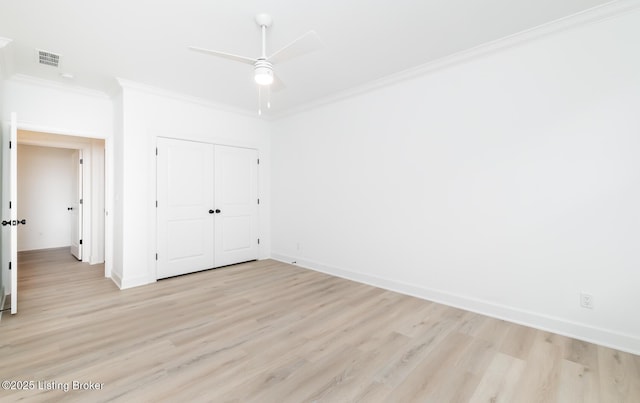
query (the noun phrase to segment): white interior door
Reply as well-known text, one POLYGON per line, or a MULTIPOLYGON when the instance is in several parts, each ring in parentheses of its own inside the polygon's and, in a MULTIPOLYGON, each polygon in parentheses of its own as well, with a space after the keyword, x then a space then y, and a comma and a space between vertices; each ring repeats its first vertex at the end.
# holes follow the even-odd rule
POLYGON ((210 144, 163 138, 158 138, 157 147, 157 215, 158 251, 157 278, 164 278, 206 269, 214 268, 213 233, 214 212, 213 207, 213 168, 214 146, 210 144))
POLYGON ((17 240, 17 227, 18 223, 17 214, 17 123, 17 114, 12 112, 10 124, 10 135, 9 142, 5 142, 9 148, 9 162, 8 167, 9 191, 7 203, 9 208, 9 221, 8 225, 10 233, 8 242, 9 252, 10 287, 11 303, 11 314, 17 314, 18 277, 17 240))
POLYGON ((73 181, 72 180, 73 186, 71 192, 71 204, 69 208, 70 216, 71 235, 70 244, 70 253, 79 260, 82 260, 82 239, 83 193, 82 184, 83 180, 82 157, 82 150, 74 150, 71 158, 73 181))
POLYGON ((258 244, 257 229, 258 207, 257 184, 258 158, 257 150, 223 146, 215 146, 215 209, 216 213, 215 232, 215 267, 258 259, 258 244))

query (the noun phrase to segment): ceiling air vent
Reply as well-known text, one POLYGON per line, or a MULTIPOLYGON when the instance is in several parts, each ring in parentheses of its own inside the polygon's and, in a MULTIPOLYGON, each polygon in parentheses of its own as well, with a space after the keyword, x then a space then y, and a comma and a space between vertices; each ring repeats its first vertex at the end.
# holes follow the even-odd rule
POLYGON ((37 51, 39 64, 51 66, 58 68, 59 64, 60 55, 50 52, 38 49, 37 51))

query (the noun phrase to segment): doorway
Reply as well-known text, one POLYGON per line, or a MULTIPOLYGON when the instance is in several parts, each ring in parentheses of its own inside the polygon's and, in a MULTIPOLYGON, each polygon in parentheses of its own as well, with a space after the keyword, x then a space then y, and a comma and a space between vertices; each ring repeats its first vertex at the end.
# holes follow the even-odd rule
POLYGON ((18 228, 18 251, 27 251, 68 247, 71 254, 81 261, 93 264, 103 263, 105 259, 105 175, 104 140, 22 130, 18 130, 18 214, 28 223, 18 228))
POLYGON ((26 220, 26 224, 18 226, 18 252, 67 247, 78 260, 82 260, 82 213, 80 209, 82 196, 81 159, 81 150, 64 148, 36 146, 19 143, 17 152, 18 158, 18 171, 17 175, 18 185, 18 216, 26 220))
POLYGON ((83 173, 82 185, 83 189, 82 229, 77 232, 82 233, 83 247, 82 261, 92 264, 104 263, 104 276, 111 278, 111 271, 113 247, 112 221, 111 217, 107 220, 108 209, 112 204, 112 177, 107 174, 113 158, 110 138, 82 137, 82 134, 67 134, 56 129, 51 132, 47 130, 35 131, 32 125, 19 124, 15 113, 11 113, 11 122, 3 123, 2 172, 2 202, 3 216, 10 219, 3 219, 3 227, 7 226, 8 230, 2 230, 2 280, 0 292, 0 301, 10 300, 10 310, 12 314, 17 313, 18 277, 19 261, 17 257, 17 224, 26 224, 26 218, 18 219, 16 214, 19 203, 17 196, 17 145, 24 144, 55 148, 62 148, 82 150, 84 164, 79 171, 83 173), (5 129, 8 136, 4 138, 5 129))

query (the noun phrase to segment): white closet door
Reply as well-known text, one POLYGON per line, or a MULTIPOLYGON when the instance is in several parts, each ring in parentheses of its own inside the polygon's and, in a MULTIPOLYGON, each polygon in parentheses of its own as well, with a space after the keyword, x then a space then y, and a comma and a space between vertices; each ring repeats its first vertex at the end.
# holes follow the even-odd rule
POLYGON ((257 182, 258 160, 257 150, 223 146, 215 146, 215 153, 215 244, 215 266, 218 267, 258 259, 258 240, 257 233, 258 211, 257 182))
POLYGON ((158 254, 157 277, 164 278, 206 269, 214 268, 213 229, 213 171, 214 146, 210 144, 163 138, 158 138, 157 173, 157 190, 158 204, 157 208, 158 226, 158 254))

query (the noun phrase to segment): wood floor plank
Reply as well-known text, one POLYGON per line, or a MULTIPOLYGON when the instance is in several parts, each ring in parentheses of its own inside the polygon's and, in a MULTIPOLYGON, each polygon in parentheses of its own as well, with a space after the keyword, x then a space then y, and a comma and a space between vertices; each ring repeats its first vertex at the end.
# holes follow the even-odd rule
POLYGON ((454 379, 456 384, 460 384, 465 374, 464 369, 456 368, 455 364, 467 348, 473 339, 467 335, 455 332, 444 338, 431 349, 418 364, 409 372, 407 376, 393 391, 390 396, 390 401, 409 402, 420 401, 429 402, 450 401, 450 395, 457 391, 447 386, 445 381, 454 379))
POLYGON ((476 403, 484 402, 501 403, 506 403, 518 401, 517 392, 517 385, 525 366, 525 362, 522 360, 509 355, 497 352, 484 374, 478 386, 475 390, 469 401, 476 403))
POLYGON ((626 353, 600 347, 598 349, 600 383, 601 401, 632 402, 636 402, 640 401, 640 363, 637 356, 626 353))
POLYGON ((37 387, 32 390, 0 390, 0 401, 157 402, 194 401, 219 402, 529 402, 640 402, 640 357, 588 343, 270 260, 253 262, 162 280, 155 284, 121 291, 103 275, 103 265, 90 266, 76 261, 65 249, 20 253, 20 314, 3 316, 0 326, 0 380, 48 382, 58 388, 37 387), (60 390, 64 385, 72 386, 73 381, 104 384, 102 390, 60 390))
POLYGON ((523 402, 552 402, 559 401, 558 397, 560 373, 560 367, 562 355, 562 351, 560 347, 552 342, 547 336, 546 332, 536 331, 532 339, 533 341, 526 360, 526 365, 520 380, 518 390, 518 399, 523 402))

